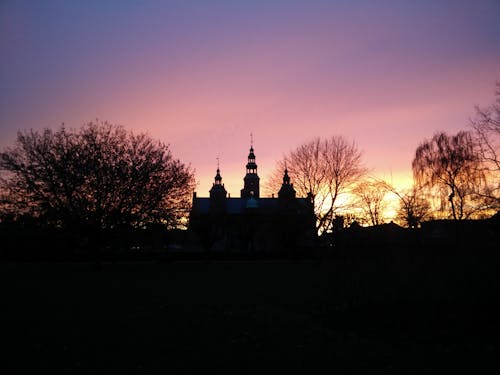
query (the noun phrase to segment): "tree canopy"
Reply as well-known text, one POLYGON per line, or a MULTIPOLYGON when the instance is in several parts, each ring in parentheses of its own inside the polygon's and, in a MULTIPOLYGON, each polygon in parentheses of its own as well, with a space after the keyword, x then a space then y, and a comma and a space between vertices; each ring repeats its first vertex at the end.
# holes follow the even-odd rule
POLYGON ((425 199, 422 187, 414 184, 409 188, 399 190, 386 181, 380 183, 382 183, 387 191, 393 194, 398 198, 399 204, 395 219, 402 224, 410 228, 418 228, 423 221, 430 217, 431 209, 429 202, 425 199))
POLYGON ((123 127, 104 122, 90 122, 76 130, 68 129, 63 125, 57 130, 45 129, 41 132, 32 130, 19 132, 14 146, 0 153, 0 168, 2 172, 0 184, 3 195, 2 216, 19 217, 28 216, 49 225, 68 227, 84 224, 103 229, 121 225, 141 226, 147 223, 164 223, 171 227, 178 226, 189 208, 191 194, 194 186, 194 175, 191 168, 172 156, 169 146, 153 139, 145 134, 136 134, 126 131, 123 127))
POLYGON ((495 94, 495 101, 490 105, 486 107, 476 107, 476 116, 470 121, 476 138, 477 147, 482 161, 482 167, 487 179, 487 183, 482 190, 477 193, 484 198, 493 209, 500 209, 500 82, 497 82, 497 90, 495 94))
POLYGON ((374 180, 366 180, 357 184, 353 191, 352 191, 355 197, 354 206, 357 207, 361 215, 360 218, 365 222, 375 226, 383 223, 384 219, 384 212, 387 207, 387 202, 385 201, 385 197, 388 191, 384 183, 374 180))
POLYGON ((316 138, 299 146, 287 154, 278 163, 271 177, 271 182, 266 189, 270 191, 278 191, 280 186, 284 170, 287 169, 298 195, 304 197, 311 193, 314 200, 314 206, 318 231, 322 233, 332 228, 336 212, 339 207, 339 197, 349 191, 367 172, 362 162, 362 154, 355 143, 347 140, 341 136, 333 136, 326 139, 316 138))
POLYGON ((444 132, 436 133, 431 140, 426 140, 418 146, 412 164, 414 176, 418 184, 436 192, 441 197, 442 207, 448 200, 450 216, 454 219, 463 219, 469 217, 476 209, 470 203, 474 196, 478 186, 484 183, 484 176, 480 167, 481 160, 476 148, 474 140, 470 132, 461 131, 454 135, 449 135, 444 132))

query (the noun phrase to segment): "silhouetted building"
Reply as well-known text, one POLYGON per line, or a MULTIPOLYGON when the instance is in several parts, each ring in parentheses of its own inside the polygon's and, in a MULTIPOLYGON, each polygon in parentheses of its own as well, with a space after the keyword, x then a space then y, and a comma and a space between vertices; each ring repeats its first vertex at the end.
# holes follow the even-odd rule
POLYGON ((313 246, 316 235, 314 210, 311 197, 303 198, 297 198, 287 170, 284 171, 283 182, 276 198, 260 198, 260 179, 257 173, 256 157, 252 146, 249 153, 243 187, 240 198, 229 198, 225 189, 220 172, 219 166, 208 198, 199 198, 194 192, 192 209, 190 216, 189 229, 197 235, 206 250, 221 251, 250 251, 272 253, 289 253, 299 249, 313 246))

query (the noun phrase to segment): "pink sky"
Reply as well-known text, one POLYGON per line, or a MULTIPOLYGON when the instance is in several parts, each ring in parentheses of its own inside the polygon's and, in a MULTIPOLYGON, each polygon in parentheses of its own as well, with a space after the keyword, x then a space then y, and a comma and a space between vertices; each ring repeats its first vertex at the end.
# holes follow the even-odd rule
POLYGON ((83 2, 2 2, 0 13, 0 148, 12 144, 17 130, 59 126, 63 121, 72 128, 96 118, 120 124, 134 131, 143 131, 171 145, 174 155, 195 168, 200 196, 208 195, 219 156, 223 180, 232 196, 239 196, 252 132, 262 184, 284 153, 315 136, 342 135, 355 141, 363 151, 366 165, 378 176, 400 183, 411 175, 411 162, 414 150, 421 141, 440 130, 454 132, 466 128, 476 105, 487 105, 492 101, 495 81, 500 79, 500 3, 494 0, 464 1, 381 2, 361 1, 270 1, 245 4, 222 0, 211 2, 196 1, 134 2, 95 1, 83 2))

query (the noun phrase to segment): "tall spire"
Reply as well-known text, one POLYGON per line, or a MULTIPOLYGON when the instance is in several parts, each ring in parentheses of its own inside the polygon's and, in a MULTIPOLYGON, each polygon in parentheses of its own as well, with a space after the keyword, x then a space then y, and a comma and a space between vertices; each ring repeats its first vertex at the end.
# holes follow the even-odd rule
POLYGON ((259 198, 259 181, 260 179, 257 174, 257 169, 256 158, 254 153, 253 142, 253 134, 250 134, 251 138, 251 145, 246 166, 246 174, 244 178, 244 187, 241 191, 241 197, 248 197, 252 196, 255 198, 259 198))

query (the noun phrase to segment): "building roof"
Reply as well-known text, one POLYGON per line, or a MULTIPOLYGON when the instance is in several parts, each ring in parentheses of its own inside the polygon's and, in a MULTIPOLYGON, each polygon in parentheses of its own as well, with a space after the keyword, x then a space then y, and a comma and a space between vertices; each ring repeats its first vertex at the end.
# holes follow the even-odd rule
MULTIPOLYGON (((225 198, 226 206, 226 212, 229 214, 240 214, 246 211, 248 198, 225 198)), ((279 202, 278 198, 250 198, 257 201, 258 205, 258 209, 260 213, 272 213, 277 211, 279 207, 279 202)), ((210 207, 210 198, 200 198, 196 197, 193 201, 193 205, 192 212, 198 214, 208 214, 210 207)), ((306 208, 308 205, 308 198, 295 198, 295 200, 299 206, 299 208, 306 208)))

